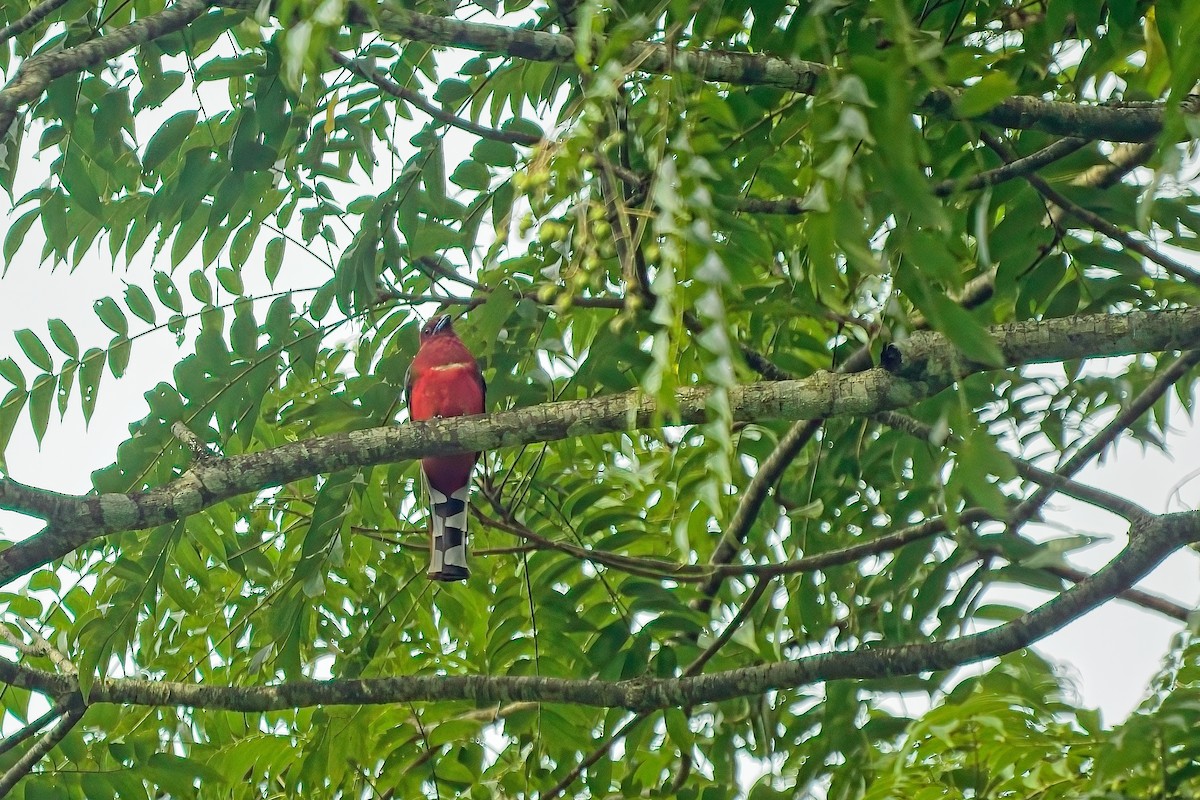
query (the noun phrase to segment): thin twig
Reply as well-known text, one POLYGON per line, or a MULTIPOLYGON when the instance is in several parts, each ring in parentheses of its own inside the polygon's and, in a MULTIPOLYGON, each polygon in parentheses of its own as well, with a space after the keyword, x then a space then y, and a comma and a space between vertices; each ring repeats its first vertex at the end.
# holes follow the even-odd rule
POLYGON ((56 648, 35 628, 26 620, 20 619, 16 622, 29 636, 36 650, 36 654, 47 657, 63 674, 74 675, 78 672, 74 664, 60 651, 56 648))
MULTIPOLYGON (((1102 235, 1139 254, 1162 267, 1168 272, 1192 284, 1200 286, 1200 272, 1160 252, 1146 242, 1139 240, 1099 215, 1081 206, 1063 195, 1037 175, 1030 173, 1023 176, 1044 198, 1102 235)), ((981 131, 980 136, 985 143, 1006 160, 1013 157, 1011 150, 997 137, 985 131, 981 131)))
POLYGON ((396 83, 381 72, 343 54, 331 46, 327 51, 334 62, 371 83, 385 93, 409 103, 437 121, 487 139, 521 146, 535 146, 542 143, 543 138, 537 135, 516 131, 504 131, 479 124, 442 109, 425 99, 420 93, 396 83))
POLYGON ((1012 179, 1026 176, 1047 165, 1070 155, 1090 143, 1087 139, 1068 137, 1054 142, 1046 147, 1028 156, 1007 160, 1002 166, 962 179, 946 179, 933 186, 935 196, 944 197, 962 191, 970 191, 999 184, 1012 179))
POLYGON ((0 29, 0 45, 32 28, 70 0, 45 0, 24 15, 12 23, 0 29))
MULTIPOLYGON (((1009 458, 1015 467, 1026 479, 1041 483, 1047 490, 1060 492, 1105 509, 1127 520, 1134 526, 1154 516, 1148 510, 1133 502, 1104 491, 1078 483, 1057 473, 1041 469, 1017 458, 1009 458)), ((1181 621, 1187 621, 1193 610, 1160 596, 1130 587, 1117 596, 1125 601, 1181 621)), ((925 441, 929 441, 932 428, 924 423, 896 412, 883 412, 875 417, 886 425, 925 441)), ((1090 578, 1090 573, 1065 565, 1043 567, 1042 571, 1074 583, 1090 578)), ((980 555, 1008 556, 997 547, 978 550, 980 555)))
POLYGON ((751 591, 735 615, 711 644, 695 658, 683 673, 687 677, 698 675, 706 664, 732 637, 743 624, 766 593, 767 588, 772 584, 772 578, 761 578, 751 591))
POLYGON ((0 741, 0 755, 7 752, 39 732, 47 724, 61 716, 77 703, 77 698, 72 696, 59 699, 49 710, 39 717, 0 741))
POLYGON ((633 716, 578 764, 573 768, 555 785, 539 796, 539 800, 553 800, 563 794, 587 768, 593 765, 609 752, 616 742, 626 737, 633 727, 650 716, 650 712, 639 712, 633 716))
POLYGON ((1023 460, 1013 458, 1012 462, 1018 473, 1023 477, 1042 486, 1044 490, 1052 490, 1107 511, 1132 523, 1150 516, 1151 512, 1135 502, 1106 491, 1080 483, 1057 473, 1042 469, 1023 460))
MULTIPOLYGON (((1062 464, 1054 470, 1055 474, 1066 477, 1072 477, 1087 463, 1099 455, 1136 420, 1157 402, 1171 387, 1200 362, 1200 349, 1185 351, 1169 366, 1157 375, 1137 397, 1098 433, 1076 451, 1062 464)), ((1033 517, 1055 491, 1051 488, 1043 487, 1034 493, 1014 510, 1010 524, 1018 524, 1033 517)))
MULTIPOLYGON (((557 550, 578 559, 639 576, 672 580, 681 583, 699 583, 718 577, 754 576, 762 579, 806 573, 851 563, 897 549, 911 543, 947 531, 949 522, 944 518, 933 518, 839 549, 816 553, 783 562, 760 564, 681 564, 660 559, 628 556, 612 552, 590 549, 544 537, 519 523, 495 519, 473 509, 474 517, 487 526, 520 537, 539 549, 557 550)), ((956 516, 958 522, 967 524, 996 519, 992 513, 980 508, 968 508, 956 516)))
POLYGON ((83 716, 85 709, 81 707, 74 707, 63 715, 60 720, 29 749, 0 779, 0 797, 6 796, 24 776, 64 738, 66 737, 83 716))
MULTIPOLYGON (((750 529, 767 497, 768 493, 803 448, 812 438, 819 426, 811 421, 801 421, 790 426, 771 453, 761 463, 758 470, 747 486, 738 505, 709 561, 710 565, 729 564, 744 544, 750 529)), ((708 612, 724 579, 724 575, 716 574, 699 588, 703 596, 694 605, 702 614, 708 612)))
MULTIPOLYGON (((1027 480, 1040 484, 1047 491, 1056 491, 1108 511, 1133 524, 1152 516, 1151 512, 1134 502, 1111 493, 1072 480, 1069 476, 1040 468, 1020 458, 1003 453, 1016 471, 1027 480)), ((933 441, 933 427, 900 412, 886 411, 875 415, 876 419, 892 428, 924 441, 933 441)), ((959 437, 951 435, 945 438, 944 444, 953 449, 962 443, 959 437)))

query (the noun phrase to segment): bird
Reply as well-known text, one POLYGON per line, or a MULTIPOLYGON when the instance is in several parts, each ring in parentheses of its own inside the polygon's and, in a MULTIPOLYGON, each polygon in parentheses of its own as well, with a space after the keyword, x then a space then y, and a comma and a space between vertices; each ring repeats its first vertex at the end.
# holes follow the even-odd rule
MULTIPOLYGON (((409 368, 405 383, 405 394, 411 420, 418 421, 484 413, 486 384, 476 359, 455 332, 450 315, 442 314, 429 320, 420 330, 418 350, 409 368)), ((467 512, 472 472, 480 454, 473 452, 453 455, 432 456, 422 459, 422 473, 430 501, 431 554, 428 577, 440 581, 466 581, 470 574, 467 561, 467 512)))

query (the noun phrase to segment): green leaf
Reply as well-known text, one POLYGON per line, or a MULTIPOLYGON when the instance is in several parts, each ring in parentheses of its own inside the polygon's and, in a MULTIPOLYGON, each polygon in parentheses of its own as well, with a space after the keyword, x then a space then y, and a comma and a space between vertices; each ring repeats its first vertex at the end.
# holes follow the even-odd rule
POLYGON ((433 95, 433 99, 445 105, 456 106, 470 97, 472 91, 469 83, 458 79, 447 79, 442 81, 433 95))
POLYGON ((233 57, 220 57, 214 58, 205 63, 196 70, 195 77, 195 83, 218 80, 226 80, 232 77, 246 75, 252 73, 263 66, 266 61, 265 57, 258 53, 248 53, 233 57))
POLYGON ((162 105, 184 82, 184 73, 177 71, 169 71, 148 76, 143 72, 140 76, 143 89, 134 97, 134 108, 139 111, 146 108, 156 108, 162 105))
POLYGON ((935 326, 942 333, 969 358, 981 364, 992 366, 1001 366, 1004 362, 1003 355, 985 326, 958 304, 941 294, 934 294, 931 299, 935 326))
POLYGON ((275 237, 266 245, 265 260, 265 274, 269 283, 273 284, 280 271, 285 253, 285 240, 281 237, 275 237))
POLYGON ((252 252, 254 243, 260 230, 260 226, 253 221, 241 226, 233 237, 230 247, 230 263, 234 269, 240 271, 247 261, 252 252))
POLYGON ((179 266, 193 249, 207 228, 207 215, 203 213, 192 213, 176 231, 173 239, 170 254, 172 268, 179 266))
POLYGON ((495 167, 512 167, 517 164, 518 156, 516 148, 512 145, 505 142, 484 139, 479 141, 472 149, 471 156, 473 160, 495 167))
POLYGON ((22 387, 11 389, 0 403, 0 469, 4 469, 5 464, 3 455, 29 395, 22 387))
POLYGON ((169 118, 150 139, 143 154, 142 163, 143 169, 148 172, 154 170, 169 156, 178 151, 194 127, 198 118, 198 111, 182 111, 169 118))
POLYGON ((63 185, 67 189, 72 207, 78 207, 99 219, 104 219, 105 215, 98 190, 90 175, 78 148, 70 148, 62 160, 59 175, 63 185))
POLYGON ((79 381, 82 411, 86 423, 90 420, 95 408, 100 384, 106 359, 105 351, 98 348, 90 348, 84 355, 80 362, 80 377, 79 381))
POLYGON ((59 373, 57 397, 60 419, 65 417, 79 364, 77 360, 67 359, 64 363, 59 373))
POLYGON ((449 179, 457 185, 467 190, 480 191, 486 190, 490 186, 491 175, 487 168, 477 161, 470 160, 460 163, 449 179))
POLYGON ((154 272, 153 283, 158 299, 169 309, 177 313, 182 312, 182 299, 171 277, 164 272, 154 272))
POLYGON ((9 228, 4 240, 3 253, 6 265, 11 263, 12 259, 22 244, 31 227, 40 214, 40 208, 34 208, 20 216, 9 228))
POLYGON ((31 329, 21 329, 14 332, 14 336, 21 350, 36 367, 44 371, 49 371, 53 369, 53 361, 47 349, 36 334, 31 329))
POLYGON ((105 297, 94 302, 94 310, 101 321, 110 330, 119 335, 128 335, 128 326, 126 318, 119 305, 110 297, 105 297))
POLYGON ((211 305, 213 300, 212 290, 207 278, 201 270, 195 270, 189 276, 189 285, 192 295, 200 302, 206 305, 211 305))
POLYGON ((29 410, 31 423, 36 440, 40 445, 46 432, 55 395, 56 380, 54 375, 44 374, 35 378, 29 397, 29 410))
POLYGON ((15 387, 24 389, 26 385, 24 376, 20 368, 11 357, 0 358, 0 376, 15 387))
POLYGON ((996 70, 987 73, 977 82, 967 88, 960 94, 955 103, 956 113, 962 117, 973 117, 985 113, 1007 98, 1017 93, 1017 87, 1013 79, 1003 72, 996 70))
POLYGON ((142 320, 152 325, 156 324, 156 313, 154 307, 145 291, 136 285, 131 284, 126 287, 125 298, 126 304, 132 313, 142 320))
POLYGON ((128 366, 131 350, 131 340, 127 337, 119 335, 110 341, 108 356, 108 363, 110 370, 115 378, 122 378, 128 366))
POLYGON ((77 340, 67 324, 63 320, 55 318, 49 321, 48 326, 51 340, 59 350, 71 358, 78 359, 79 353, 79 348, 77 340))
POLYGON ((228 292, 237 296, 241 296, 244 292, 244 288, 240 274, 232 269, 224 267, 218 267, 216 271, 216 276, 219 284, 228 292))

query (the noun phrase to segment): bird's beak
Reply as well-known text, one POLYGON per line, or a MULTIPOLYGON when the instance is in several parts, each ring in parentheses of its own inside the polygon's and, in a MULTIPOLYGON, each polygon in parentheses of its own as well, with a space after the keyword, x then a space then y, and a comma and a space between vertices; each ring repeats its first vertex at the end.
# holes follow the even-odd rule
POLYGON ((440 315, 437 319, 431 332, 434 335, 438 334, 451 328, 452 323, 450 315, 440 315))

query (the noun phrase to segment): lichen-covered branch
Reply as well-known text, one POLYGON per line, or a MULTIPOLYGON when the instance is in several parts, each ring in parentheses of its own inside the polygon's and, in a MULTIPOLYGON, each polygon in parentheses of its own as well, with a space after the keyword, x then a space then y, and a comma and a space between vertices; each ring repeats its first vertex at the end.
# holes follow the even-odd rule
MULTIPOLYGON (((556 33, 421 14, 392 4, 369 15, 355 8, 350 21, 359 25, 377 25, 379 32, 424 43, 501 54, 532 61, 573 63, 577 54, 574 37, 556 33)), ((628 45, 621 59, 638 71, 657 74, 685 74, 695 78, 738 85, 769 86, 812 95, 828 69, 824 64, 757 53, 678 48, 644 41, 628 45)), ((1034 129, 1055 135, 1123 142, 1143 142, 1154 138, 1162 128, 1164 112, 1162 104, 1098 105, 1046 100, 1037 97, 1019 96, 1004 99, 978 118, 1003 128, 1034 129)), ((918 110, 922 114, 947 118, 958 118, 956 90, 941 90, 928 93, 918 110)), ((254 13, 259 4, 250 0, 216 0, 221 5, 254 13)))
MULTIPOLYGON (((291 682, 267 686, 228 686, 134 679, 100 679, 91 685, 87 702, 151 706, 180 706, 252 713, 322 705, 374 705, 406 702, 467 700, 479 704, 522 702, 553 702, 638 710, 694 706, 834 680, 884 678, 950 669, 1009 653, 1028 646, 1130 588, 1175 550, 1200 540, 1200 512, 1192 511, 1155 516, 1131 527, 1128 545, 1105 567, 1034 610, 995 628, 945 641, 893 646, 865 645, 853 651, 833 651, 795 659, 693 676, 610 681, 532 676, 446 675, 412 675, 378 678, 291 682)), ((57 696, 78 694, 77 678, 45 672, 0 658, 0 682, 57 696)))
POLYGON ((14 77, 0 92, 0 139, 7 133, 21 107, 35 101, 52 81, 65 75, 82 71, 99 65, 143 43, 182 29, 201 16, 210 6, 208 0, 178 0, 160 12, 137 20, 121 28, 73 47, 61 50, 49 50, 30 57, 23 62, 14 77))
MULTIPOLYGON (((582 400, 546 404, 485 416, 434 420, 319 437, 245 455, 196 463, 188 472, 168 484, 138 492, 75 497, 37 489, 0 477, 0 508, 48 520, 46 529, 0 553, 0 585, 110 533, 148 528, 178 520, 232 497, 343 469, 403 461, 426 455, 493 449, 643 428, 656 424, 660 412, 650 398, 631 392, 582 400)), ((853 374, 818 373, 801 380, 752 383, 730 390, 730 406, 735 421, 820 419, 846 415, 868 415, 912 405, 936 394, 965 375, 989 369, 1062 360, 1187 348, 1200 344, 1200 309, 1178 309, 1114 315, 1096 315, 998 325, 991 330, 1003 363, 985 366, 968 362, 944 335, 922 331, 886 349, 885 369, 877 368, 853 374)), ((677 395, 678 423, 693 424, 708 420, 708 388, 687 388, 677 395)))
POLYGON ((6 42, 15 37, 34 27, 48 16, 66 4, 70 0, 44 0, 28 12, 12 23, 0 29, 0 43, 6 42))

